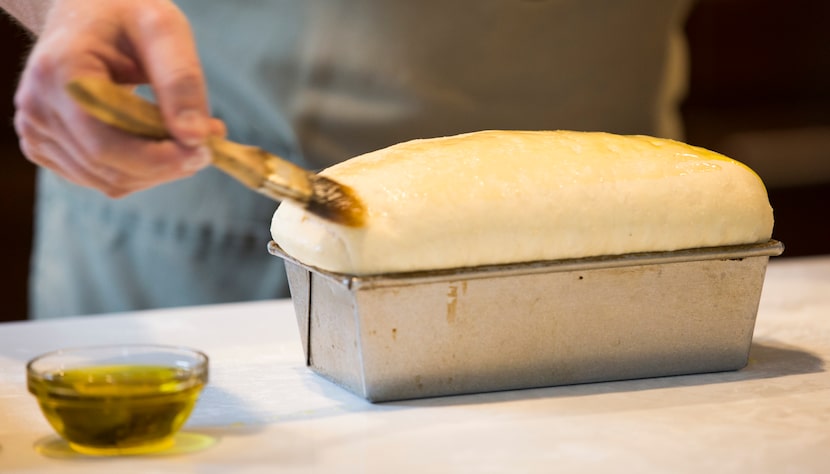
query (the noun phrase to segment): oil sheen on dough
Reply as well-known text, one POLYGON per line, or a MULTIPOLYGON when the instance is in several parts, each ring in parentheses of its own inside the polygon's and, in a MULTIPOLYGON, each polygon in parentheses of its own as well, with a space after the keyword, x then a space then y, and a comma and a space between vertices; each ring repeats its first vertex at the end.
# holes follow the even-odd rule
POLYGON ((454 136, 405 142, 347 160, 320 173, 354 188, 368 209, 367 225, 355 229, 323 221, 290 202, 283 202, 275 212, 271 227, 272 237, 288 254, 308 265, 335 272, 363 275, 644 252, 763 242, 772 237, 773 215, 762 180, 743 164, 719 154, 671 140, 642 136, 623 136, 597 132, 548 131, 486 131, 454 136))

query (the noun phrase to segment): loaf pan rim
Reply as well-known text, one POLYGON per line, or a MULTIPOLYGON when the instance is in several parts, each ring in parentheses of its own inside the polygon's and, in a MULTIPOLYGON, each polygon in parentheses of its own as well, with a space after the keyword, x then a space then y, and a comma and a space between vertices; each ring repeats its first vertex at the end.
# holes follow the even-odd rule
POLYGON ((783 243, 774 239, 761 243, 697 248, 668 251, 633 253, 629 254, 526 262, 406 272, 363 275, 358 275, 329 271, 303 263, 286 252, 273 240, 268 243, 268 250, 270 254, 322 276, 339 282, 350 289, 355 290, 379 287, 402 286, 443 281, 453 281, 527 274, 572 271, 585 271, 598 269, 685 262, 718 259, 722 260, 779 256, 785 251, 783 243))

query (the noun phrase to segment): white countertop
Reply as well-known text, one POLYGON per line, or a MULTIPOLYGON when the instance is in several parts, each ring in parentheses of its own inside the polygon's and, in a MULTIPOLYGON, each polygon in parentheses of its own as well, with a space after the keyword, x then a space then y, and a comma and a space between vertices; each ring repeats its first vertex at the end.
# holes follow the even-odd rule
POLYGON ((0 472, 114 473, 155 472, 245 473, 249 472, 392 473, 474 472, 478 473, 605 472, 830 473, 830 257, 773 260, 768 270, 748 368, 735 372, 582 385, 388 403, 372 405, 307 371, 290 301, 278 301, 199 307, 47 321, 0 324, 0 472), (214 441, 213 445, 197 451, 164 456, 98 458, 45 456, 33 448, 56 439, 25 386, 24 365, 31 357, 57 348, 120 342, 147 342, 189 346, 206 351, 211 359, 211 379, 184 431, 214 441))

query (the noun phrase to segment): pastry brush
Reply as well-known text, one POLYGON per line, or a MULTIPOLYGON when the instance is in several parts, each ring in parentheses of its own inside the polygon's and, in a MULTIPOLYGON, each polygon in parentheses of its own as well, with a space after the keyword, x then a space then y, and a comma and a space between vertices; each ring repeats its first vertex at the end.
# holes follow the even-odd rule
MULTIPOLYGON (((206 143, 212 154, 212 165, 235 178, 247 187, 279 201, 292 200, 302 205, 311 213, 331 221, 348 226, 361 226, 365 219, 365 208, 353 190, 347 186, 314 173, 256 147, 236 143, 217 136, 211 136, 206 143)), ((68 93, 85 111, 100 121, 132 135, 158 140, 173 139, 166 128, 158 106, 136 95, 126 88, 105 79, 86 77, 73 80, 67 86, 68 93)))

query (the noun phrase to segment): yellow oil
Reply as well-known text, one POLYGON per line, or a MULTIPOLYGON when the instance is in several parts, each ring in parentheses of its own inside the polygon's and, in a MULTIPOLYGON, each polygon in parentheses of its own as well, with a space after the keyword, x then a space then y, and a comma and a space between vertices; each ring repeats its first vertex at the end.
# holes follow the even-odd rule
POLYGON ((193 374, 178 368, 158 366, 104 366, 68 370, 29 380, 29 389, 37 398, 45 417, 58 433, 77 451, 93 455, 138 454, 155 452, 172 446, 175 434, 188 418, 206 381, 204 376, 194 378, 193 374))

